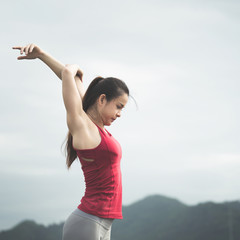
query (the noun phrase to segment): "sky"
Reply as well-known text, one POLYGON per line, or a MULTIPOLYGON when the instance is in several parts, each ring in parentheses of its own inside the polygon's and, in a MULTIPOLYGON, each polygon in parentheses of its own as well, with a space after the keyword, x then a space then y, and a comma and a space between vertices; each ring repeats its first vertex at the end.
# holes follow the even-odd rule
POLYGON ((2 1, 0 12, 0 26, 1 32, 0 45, 1 55, 0 106, 1 110, 0 127, 0 230, 10 228, 24 219, 31 219, 44 224, 57 223, 65 220, 78 205, 84 193, 84 180, 79 162, 75 161, 70 170, 66 169, 64 152, 61 148, 67 133, 66 116, 61 93, 61 81, 39 60, 17 61, 18 52, 11 49, 12 46, 34 43, 63 63, 77 63, 83 71, 85 88, 97 76, 120 78, 126 82, 135 101, 131 97, 120 119, 107 128, 122 146, 123 156, 121 164, 123 181, 123 205, 129 205, 149 195, 158 194, 178 199, 189 206, 208 201, 220 202, 239 200, 240 178, 240 110, 240 73, 239 69, 240 57, 240 2, 233 0, 175 1, 152 0, 92 1, 72 0, 66 1, 48 0, 34 1, 26 0, 18 1, 2 1))

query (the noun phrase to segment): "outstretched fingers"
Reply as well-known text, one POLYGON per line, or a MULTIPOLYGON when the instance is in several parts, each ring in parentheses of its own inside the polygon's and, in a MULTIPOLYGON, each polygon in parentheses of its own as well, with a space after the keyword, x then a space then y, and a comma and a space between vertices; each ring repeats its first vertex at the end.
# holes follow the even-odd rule
POLYGON ((13 49, 20 50, 21 55, 22 54, 21 49, 23 48, 20 46, 15 46, 11 48, 13 49))
POLYGON ((25 47, 19 46, 15 46, 11 48, 13 49, 20 50, 20 54, 23 54, 25 47))
MULTIPOLYGON (((23 53, 23 47, 19 46, 15 46, 11 48, 15 50, 20 50, 20 54, 22 55, 23 53)), ((20 56, 16 58, 19 60, 25 59, 25 56, 24 56, 20 56)))
POLYGON ((24 56, 20 56, 17 58, 18 60, 27 59, 36 58, 34 55, 34 58, 32 54, 31 56, 28 54, 32 53, 35 46, 34 44, 29 44, 25 46, 16 46, 12 47, 13 49, 20 50, 20 53, 21 55, 25 53, 25 55, 24 56))
POLYGON ((27 59, 27 57, 25 56, 20 56, 16 58, 19 60, 27 59))

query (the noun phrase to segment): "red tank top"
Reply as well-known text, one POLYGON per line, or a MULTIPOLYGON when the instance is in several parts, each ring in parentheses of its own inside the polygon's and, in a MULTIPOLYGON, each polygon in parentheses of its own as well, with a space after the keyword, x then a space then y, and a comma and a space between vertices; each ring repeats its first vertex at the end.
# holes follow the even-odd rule
POLYGON ((106 218, 111 218, 122 219, 122 180, 121 175, 120 162, 122 155, 121 146, 113 137, 108 131, 106 132, 98 126, 96 125, 98 127, 101 138, 101 142, 96 148, 83 150, 76 150, 79 159, 81 163, 86 185, 85 194, 82 198, 79 206, 77 207, 81 210, 87 213, 92 214, 99 217, 106 218), (82 158, 93 159, 94 161, 90 162, 82 159, 82 158))

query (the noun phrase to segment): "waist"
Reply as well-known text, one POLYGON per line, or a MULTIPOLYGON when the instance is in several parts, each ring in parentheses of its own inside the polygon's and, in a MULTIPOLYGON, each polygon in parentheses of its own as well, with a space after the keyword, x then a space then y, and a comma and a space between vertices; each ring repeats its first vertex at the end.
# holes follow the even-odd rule
POLYGON ((74 210, 73 214, 76 215, 80 216, 84 218, 87 218, 98 223, 106 228, 110 228, 112 224, 114 219, 110 218, 103 218, 87 213, 83 211, 78 208, 74 210))
POLYGON ((97 216, 101 218, 116 218, 121 219, 122 217, 122 192, 120 188, 119 191, 118 191, 113 194, 107 195, 103 193, 99 194, 89 194, 91 195, 86 194, 82 197, 81 202, 78 208, 84 212, 97 216))

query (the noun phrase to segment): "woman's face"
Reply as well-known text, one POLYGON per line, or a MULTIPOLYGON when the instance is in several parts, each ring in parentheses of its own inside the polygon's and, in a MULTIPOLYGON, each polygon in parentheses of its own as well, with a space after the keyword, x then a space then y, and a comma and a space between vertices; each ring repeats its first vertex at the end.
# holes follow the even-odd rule
POLYGON ((105 97, 105 101, 101 108, 98 110, 100 110, 99 112, 104 125, 111 125, 117 118, 121 116, 121 112, 124 107, 127 103, 128 99, 128 95, 125 93, 120 96, 116 98, 111 100, 112 101, 107 101, 105 97))

